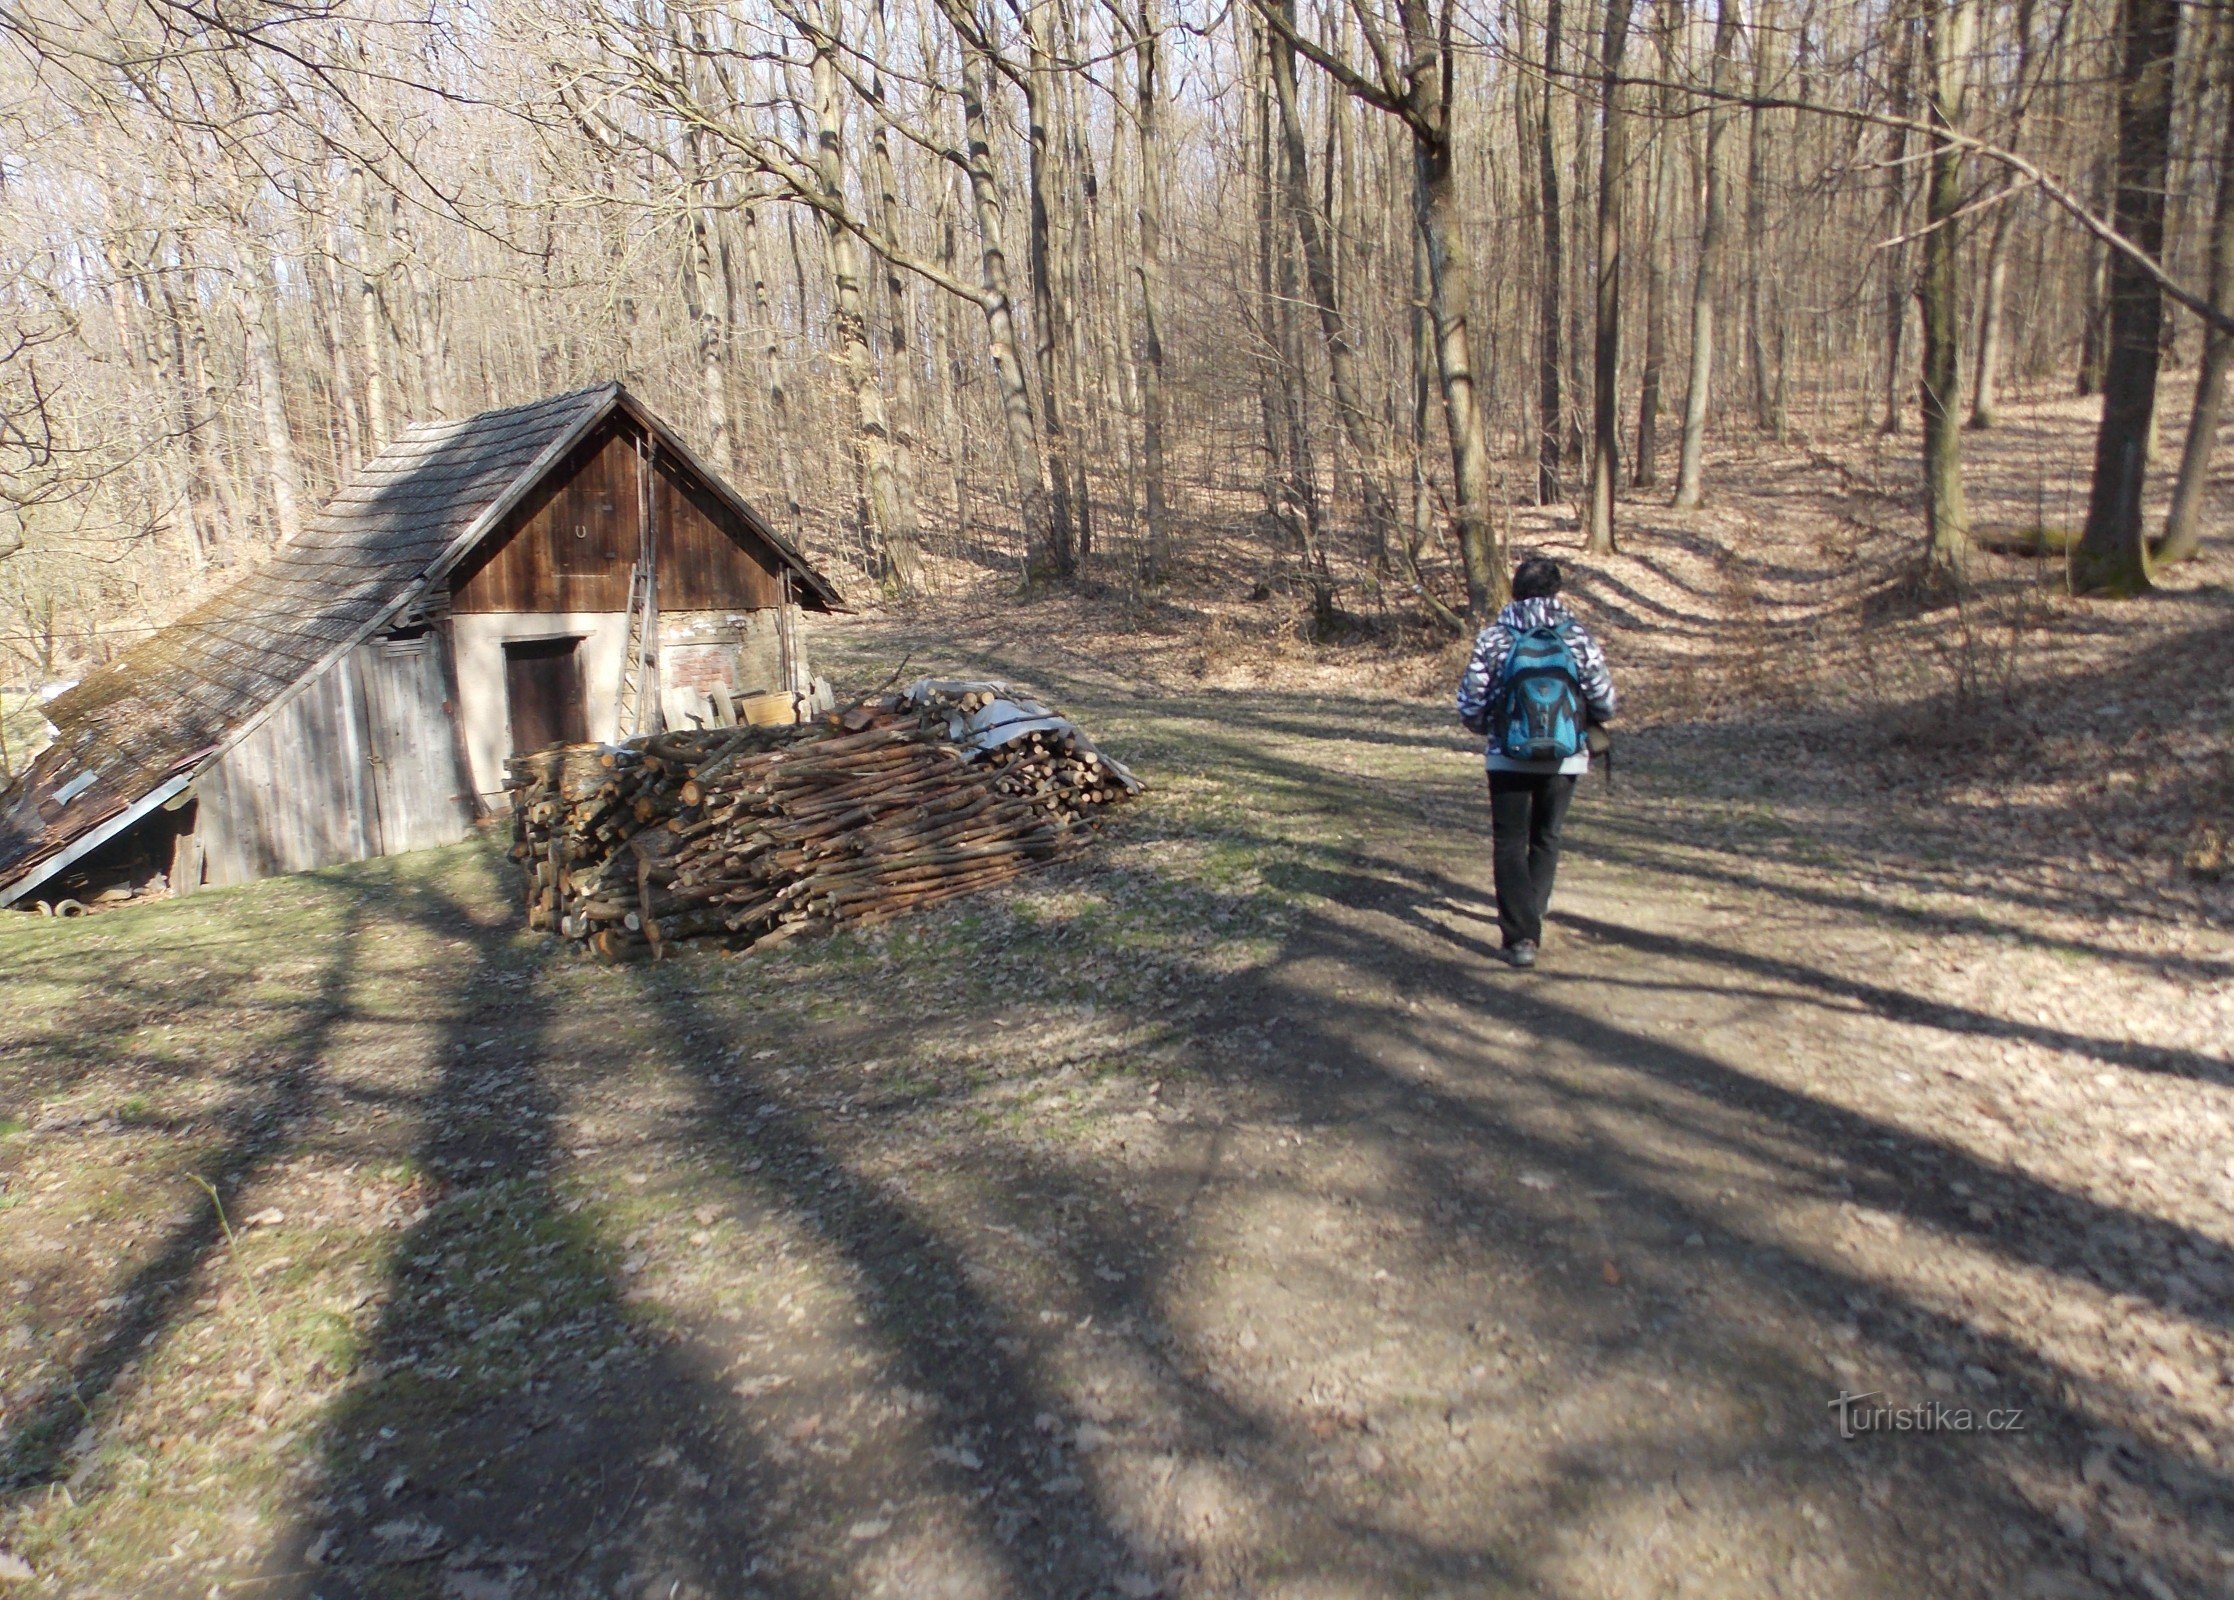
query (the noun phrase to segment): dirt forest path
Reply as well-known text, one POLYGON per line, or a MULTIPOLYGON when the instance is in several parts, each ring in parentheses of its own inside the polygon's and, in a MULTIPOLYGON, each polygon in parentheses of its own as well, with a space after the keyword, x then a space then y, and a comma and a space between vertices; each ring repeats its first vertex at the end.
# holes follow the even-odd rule
POLYGON ((493 852, 475 846, 0 937, 9 998, 0 1276, 20 1294, 1 1337, 6 1545, 35 1593, 198 1596, 1069 1597, 2216 1595, 2234 1583, 2229 1122, 2234 951, 2223 934, 1980 886, 1944 845, 1867 839, 1868 793, 1780 797, 1771 770, 1676 727, 1626 741, 1619 789, 1587 782, 1543 968, 1521 975, 1495 961, 1479 763, 1441 707, 1393 696, 1276 687, 1187 691, 1064 648, 1005 609, 936 633, 920 619, 854 622, 819 643, 847 683, 966 664, 1042 687, 1156 785, 1086 862, 871 936, 612 970, 574 961, 516 930, 493 852), (1938 1431, 1839 1431, 1841 1392, 1931 1417, 1938 1431))
MULTIPOLYGON (((1841 807, 1779 802, 1775 751, 1723 751, 1683 726, 1624 739, 1620 789, 1594 775, 1580 795, 1545 968, 1522 976, 1499 963, 1477 754, 1440 708, 1352 695, 1225 691, 1144 713, 1169 768, 1209 776, 1245 804, 1266 881, 1294 898, 1275 956, 1223 991, 1205 1065, 1242 1093, 1211 1111, 1199 1182, 1239 1181, 1220 1233, 1228 1256, 1202 1286, 1236 1358, 1269 1408, 1306 1421, 1304 1497, 1275 1539, 1324 1549, 1329 1535, 1315 1468, 1360 1481, 1336 1502, 1357 1543, 1324 1593, 1491 1579, 1557 1593, 2153 1593, 2174 1573, 2220 1593, 2234 1577, 2228 1482, 2228 1087, 2234 1083, 2234 942, 2027 893, 1988 894, 1933 841, 1918 853, 1858 795, 1841 807), (1865 1390, 1877 1404, 2023 1416, 2007 1437, 1841 1440, 1831 1400, 1865 1390)), ((1040 642, 1010 663, 1120 728, 1136 686, 1040 642)), ((967 658, 1001 657, 981 635, 967 658)))

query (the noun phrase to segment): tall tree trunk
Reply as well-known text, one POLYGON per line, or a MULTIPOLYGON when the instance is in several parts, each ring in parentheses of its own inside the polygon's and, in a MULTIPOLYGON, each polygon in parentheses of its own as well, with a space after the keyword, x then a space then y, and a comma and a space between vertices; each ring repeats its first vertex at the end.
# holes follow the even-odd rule
MULTIPOLYGON (((2149 588, 2149 553, 2142 521, 2142 499, 2160 356, 2162 297, 2158 284, 2121 251, 2110 260, 2108 348, 2087 519, 2072 567, 2074 586, 2093 593, 2132 594, 2149 588)), ((2117 190, 2112 218, 2118 233, 2153 259, 2162 254, 2179 0, 2123 0, 2121 60, 2118 81, 2117 190)))
MULTIPOLYGON (((1998 203, 1987 248, 1980 299, 1977 350, 1973 376, 1969 428, 1983 431, 1995 426, 2005 337, 2009 247, 2017 217, 2014 173, 2005 171, 1997 177, 1998 203)), ((2008 147, 2016 147, 2030 105, 2034 48, 2033 23, 2035 0, 2019 0, 2012 20, 2018 56, 2010 88, 2007 131, 2001 136, 2008 147)))
POLYGON ((725 477, 736 477, 736 460, 727 402, 726 327, 718 306, 712 212, 706 204, 694 203, 689 210, 685 288, 686 310, 695 332, 701 402, 706 415, 710 458, 725 477))
POLYGON ((1760 431, 1781 439, 1783 428, 1770 361, 1768 324, 1772 311, 1764 302, 1772 294, 1767 257, 1768 160, 1769 156, 1767 111, 1758 101, 1770 92, 1770 43, 1776 23, 1776 0, 1760 0, 1754 26, 1752 91, 1757 102, 1748 109, 1747 195, 1745 213, 1747 263, 1746 292, 1748 363, 1751 372, 1755 425, 1760 431))
MULTIPOLYGON (((2201 546, 2203 500, 2222 409, 2227 368, 2234 359, 2234 337, 2214 326, 2206 326, 2196 380, 2195 398, 2158 560, 2166 564, 2192 558, 2201 546)), ((2222 9, 2215 24, 2219 46, 2216 55, 2221 67, 2224 123, 2220 141, 2214 224, 2210 245, 2210 301, 2221 310, 2234 310, 2234 20, 2222 9)))
POLYGON ((1069 200, 1054 236, 1057 303, 1061 312, 1057 358, 1065 386, 1077 571, 1089 571, 1094 549, 1095 519, 1088 467, 1095 454, 1100 393, 1087 381, 1086 356, 1087 325, 1094 301, 1087 283, 1099 190, 1088 144, 1081 134, 1084 119, 1079 109, 1080 74, 1069 65, 1079 59, 1070 6, 1058 0, 1051 7, 1057 68, 1052 81, 1057 180, 1053 192, 1069 200))
MULTIPOLYGON (((952 515, 951 532, 954 552, 959 555, 962 541, 973 529, 967 482, 968 441, 958 402, 959 373, 954 316, 957 308, 954 296, 938 296, 934 302, 930 328, 932 369, 936 373, 952 515)), ((950 173, 942 180, 939 212, 940 266, 949 277, 960 278, 957 207, 950 173)))
POLYGON ((1594 357, 1593 433, 1586 548, 1598 555, 1615 550, 1615 506, 1619 468, 1619 396, 1622 247, 1621 223, 1627 164, 1627 123, 1619 79, 1627 42, 1631 0, 1607 0, 1601 42, 1601 150, 1598 201, 1594 357))
POLYGON ((1546 0, 1544 43, 1545 68, 1537 134, 1538 185, 1542 224, 1538 301, 1539 329, 1538 372, 1539 423, 1537 500, 1540 505, 1553 505, 1560 499, 1565 425, 1562 392, 1563 350, 1564 220, 1556 146, 1555 95, 1561 50, 1562 0, 1546 0))
POLYGON ((1428 441, 1432 391, 1436 383, 1438 360, 1434 320, 1430 312, 1433 290, 1424 235, 1416 225, 1408 230, 1412 247, 1412 288, 1409 323, 1411 353, 1410 434, 1412 461, 1412 516, 1409 531, 1401 545, 1403 572, 1410 589, 1430 615, 1454 633, 1464 633, 1467 621, 1427 588, 1419 567, 1419 555, 1432 535, 1434 493, 1428 466, 1428 441))
POLYGON ((325 323, 326 354, 334 392, 332 409, 342 427, 337 476, 344 479, 353 476, 367 454, 358 407, 361 398, 355 379, 343 319, 352 298, 347 289, 333 196, 328 196, 329 203, 322 211, 323 274, 331 312, 325 323))
POLYGON ((1679 0, 1661 0, 1657 27, 1656 70, 1663 84, 1657 95, 1657 119, 1652 131, 1650 199, 1647 207, 1645 341, 1639 393, 1636 459, 1632 476, 1633 488, 1648 489, 1657 486, 1657 449, 1666 356, 1669 262, 1672 234, 1668 213, 1674 208, 1673 162, 1679 103, 1675 75, 1675 41, 1683 19, 1679 0))
MULTIPOLYGON (((904 595, 921 590, 920 525, 916 496, 917 414, 914 341, 909 278, 900 264, 884 258, 882 266, 886 338, 886 371, 893 388, 892 433, 894 514, 897 524, 907 530, 905 559, 895 558, 895 583, 904 595)), ((877 188, 878 225, 886 238, 897 242, 902 236, 899 185, 891 153, 881 73, 872 67, 872 172, 877 188)), ((890 51, 885 16, 885 0, 875 0, 873 37, 880 57, 889 59, 890 51)))
MULTIPOLYGON (((1334 583, 1324 551, 1322 521, 1308 411, 1305 367, 1296 315, 1297 293, 1295 250, 1282 231, 1267 242, 1277 253, 1277 290, 1272 303, 1281 378, 1282 417, 1285 429, 1286 498, 1301 544, 1305 576, 1312 593, 1312 636, 1322 638, 1337 620, 1334 583)), ((1286 149, 1276 152, 1281 191, 1293 199, 1296 175, 1288 166, 1286 149)))
POLYGON ((1280 365, 1271 305, 1271 191, 1273 187, 1269 117, 1270 95, 1264 82, 1264 40, 1260 26, 1241 31, 1250 13, 1234 13, 1239 48, 1247 52, 1249 68, 1242 81, 1242 171, 1249 173, 1249 286, 1256 295, 1250 315, 1256 336, 1256 401, 1258 405, 1258 494, 1265 525, 1278 534, 1277 555, 1297 536, 1287 517, 1287 500, 1280 490, 1280 365))
POLYGON ((1256 325, 1256 393, 1260 464, 1259 486, 1264 522, 1282 536, 1283 544, 1297 541, 1285 487, 1283 393, 1289 375, 1282 368, 1274 287, 1275 147, 1270 131, 1269 50, 1263 27, 1250 26, 1244 43, 1248 64, 1245 80, 1244 167, 1249 176, 1252 223, 1249 242, 1256 325))
MULTIPOLYGON (((1570 52, 1582 58, 1569 65, 1564 194, 1578 210, 1566 232, 1563 348, 1566 363, 1562 379, 1565 397, 1562 438, 1563 461, 1580 467, 1583 480, 1578 489, 1586 488, 1590 417, 1585 403, 1592 391, 1594 293, 1592 249, 1595 243, 1594 213, 1587 228, 1581 210, 1592 190, 1598 142, 1589 137, 1582 94, 1571 92, 1587 68, 1588 52, 1570 52)), ((1587 13, 1577 31, 1585 38, 1592 36, 1587 13)))
POLYGON ((414 229, 405 229, 400 236, 404 246, 403 279, 409 291, 413 343, 420 379, 420 392, 424 411, 432 416, 447 417, 454 413, 449 361, 450 321, 422 242, 414 229))
POLYGON ((1141 424, 1144 513, 1147 535, 1143 578, 1154 584, 1170 573, 1171 541, 1166 485, 1162 251, 1163 201, 1160 20, 1154 0, 1140 0, 1134 23, 1135 129, 1140 166, 1136 202, 1138 241, 1134 270, 1140 297, 1141 331, 1138 362, 1141 424))
POLYGON ((785 258, 791 272, 792 301, 800 331, 800 357, 791 364, 793 382, 789 385, 800 427, 794 443, 801 453, 801 537, 804 533, 804 503, 830 497, 815 490, 808 469, 819 463, 825 484, 833 480, 838 438, 851 435, 831 422, 828 385, 815 381, 824 358, 817 348, 816 332, 828 327, 828 320, 810 299, 805 255, 798 233, 799 208, 785 205, 781 211, 784 227, 785 258), (813 454, 806 453, 811 442, 813 454))
POLYGON ((366 441, 368 455, 383 448, 393 428, 384 337, 384 315, 381 303, 381 284, 388 267, 388 244, 381 207, 372 192, 369 175, 361 171, 354 176, 362 201, 362 227, 359 269, 359 330, 366 371, 365 388, 366 441))
MULTIPOLYGON (((718 472, 734 480, 738 465, 730 407, 730 345, 735 325, 735 295, 726 273, 726 246, 718 239, 716 202, 719 179, 707 130, 691 125, 682 134, 682 156, 687 178, 684 300, 696 346, 697 380, 706 421, 709 456, 718 472)), ((712 89, 700 19, 694 14, 674 13, 671 18, 676 44, 673 67, 679 81, 695 84, 700 95, 712 89)))
POLYGON ((1424 0, 1400 0, 1407 48, 1408 121, 1412 134, 1417 224, 1425 241, 1437 357, 1458 498, 1459 544, 1467 582, 1470 615, 1483 620, 1507 598, 1509 577, 1491 520, 1492 472, 1484 403, 1477 384, 1469 316, 1473 298, 1471 257, 1466 244, 1451 139, 1442 41, 1424 0))
POLYGON ((2006 199, 1999 204, 1988 240, 1979 305, 1979 324, 1968 427, 1973 430, 1990 430, 1997 422, 1998 387, 2003 345, 2007 279, 2007 247, 2014 218, 2014 201, 2006 199))
MULTIPOLYGON (((1294 49, 1283 32, 1274 29, 1270 34, 1272 78, 1285 154, 1288 202, 1302 252, 1308 291, 1316 310, 1329 368, 1329 382, 1338 418, 1359 463, 1360 487, 1369 533, 1377 548, 1385 550, 1394 531, 1395 515, 1383 476, 1385 457, 1378 431, 1364 404, 1355 353, 1341 307, 1328 231, 1312 201, 1307 151, 1299 115, 1294 49)), ((1294 0, 1274 0, 1289 32, 1296 27, 1294 0)))
MULTIPOLYGON (((1883 273, 1885 357, 1881 433, 1889 437, 1899 434, 1903 425, 1907 370, 1903 348, 1912 287, 1908 281, 1906 244, 1889 244, 1883 251, 1883 273)), ((1894 239, 1906 232, 1909 217, 1908 154, 1910 131, 1905 125, 1889 130, 1886 161, 1885 233, 1894 239)), ((1912 114, 1916 22, 1903 10, 1894 11, 1889 24, 1897 28, 1892 103, 1895 115, 1906 119, 1912 114)))
POLYGON ((259 250, 244 308, 249 356, 254 375, 264 455, 277 543, 290 544, 300 535, 302 490, 287 411, 284 384, 278 353, 276 268, 270 257, 259 250))
MULTIPOLYGON (((2084 398, 2100 392, 2104 383, 2110 323, 2110 277, 2111 253, 2107 246, 2089 237, 2082 332, 2075 383, 2075 394, 2084 398)), ((2112 190, 2111 169, 2114 163, 2106 158, 2095 163, 2088 199, 2088 209, 2099 217, 2109 208, 2112 190)))
POLYGON ((1968 58, 1973 38, 1974 0, 1947 0, 1926 10, 1924 23, 1931 149, 1926 195, 1927 229, 1919 294, 1924 348, 1921 396, 1924 442, 1924 470, 1930 566, 1939 575, 1958 579, 1968 567, 1969 536, 1960 451, 1959 210, 1962 204, 1963 149, 1942 131, 1959 131, 1965 114, 1968 58))
POLYGON ((1049 123, 1052 78, 1056 65, 1049 39, 1048 7, 1055 0, 1033 0, 1023 15, 1030 59, 1023 81, 1026 103, 1029 204, 1028 250, 1031 276, 1035 364, 1051 488, 1051 542, 1047 552, 1052 576, 1069 580, 1076 572, 1076 537, 1073 510, 1070 442, 1064 420, 1058 354, 1063 340, 1062 312, 1054 281, 1052 191, 1056 181, 1049 123))
POLYGON ((211 447, 212 418, 202 409, 196 373, 196 351, 171 273, 159 270, 153 275, 162 306, 168 348, 172 351, 178 389, 176 412, 186 449, 188 470, 186 488, 191 522, 204 562, 219 558, 224 542, 216 500, 219 467, 211 447))
POLYGON ((1705 142, 1701 234, 1691 304, 1691 349, 1674 505, 1686 509, 1698 507, 1703 501, 1703 452, 1715 348, 1715 294, 1721 273, 1726 227, 1726 202, 1723 148, 1731 115, 1726 97, 1732 92, 1733 56, 1738 23, 1738 0, 1720 0, 1713 44, 1712 85, 1717 95, 1708 112, 1705 142))
POLYGON ((785 505, 785 524, 795 544, 802 536, 803 509, 795 457, 798 444, 789 405, 779 324, 758 207, 746 207, 742 214, 753 311, 761 331, 761 355, 767 402, 769 443, 776 457, 785 505))
POLYGON ((1016 324, 1003 233, 1003 202, 992 154, 985 90, 990 67, 973 46, 964 46, 962 77, 966 161, 980 243, 981 268, 990 352, 1000 389, 1005 437, 1018 487, 1022 531, 1027 551, 1037 551, 1049 567, 1055 563, 1059 534, 1055 524, 1047 471, 1016 324))
MULTIPOLYGON (((187 569, 196 575, 208 567, 215 530, 206 518, 207 507, 200 488, 194 446, 195 420, 185 337, 177 313, 176 294, 162 265, 159 238, 144 259, 131 264, 130 277, 136 282, 148 325, 128 341, 153 357, 153 381, 163 399, 161 425, 170 433, 164 450, 156 453, 164 480, 164 499, 180 508, 187 569)), ((126 310, 126 296, 122 280, 111 280, 112 303, 120 317, 126 310)), ((112 242, 106 241, 114 270, 120 252, 112 242)))
MULTIPOLYGON (((833 330, 839 345, 840 364, 855 407, 855 447, 863 498, 876 544, 886 564, 888 581, 901 594, 916 594, 922 587, 916 529, 908 518, 912 509, 901 498, 892 460, 890 429, 870 343, 860 245, 855 236, 836 216, 822 214, 833 297, 833 330)), ((811 70, 817 128, 816 182, 826 200, 842 208, 846 203, 840 73, 829 47, 817 47, 811 70)))
POLYGON ((237 543, 254 513, 243 498, 254 493, 242 460, 246 450, 237 440, 219 392, 211 356, 211 342, 205 298, 197 286, 198 268, 189 238, 182 236, 175 243, 181 280, 181 314, 186 336, 189 380, 198 397, 198 444, 206 465, 205 482, 217 509, 213 524, 224 536, 213 542, 213 556, 226 560, 226 547, 237 543))
POLYGON ((747 433, 752 406, 747 363, 739 357, 741 332, 746 325, 743 278, 739 268, 739 242, 732 227, 717 226, 715 256, 720 281, 723 331, 724 411, 729 420, 734 470, 743 470, 743 436, 747 433))

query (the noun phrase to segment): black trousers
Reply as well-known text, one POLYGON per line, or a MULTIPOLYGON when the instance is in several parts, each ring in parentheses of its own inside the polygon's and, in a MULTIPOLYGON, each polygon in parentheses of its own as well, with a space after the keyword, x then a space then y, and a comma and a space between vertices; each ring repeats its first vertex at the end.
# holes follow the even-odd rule
POLYGON ((1490 771, 1488 777, 1491 802, 1495 888, 1503 943, 1507 949, 1522 941, 1541 943, 1543 921, 1553 890, 1558 862, 1561 828, 1577 782, 1577 775, 1490 771))

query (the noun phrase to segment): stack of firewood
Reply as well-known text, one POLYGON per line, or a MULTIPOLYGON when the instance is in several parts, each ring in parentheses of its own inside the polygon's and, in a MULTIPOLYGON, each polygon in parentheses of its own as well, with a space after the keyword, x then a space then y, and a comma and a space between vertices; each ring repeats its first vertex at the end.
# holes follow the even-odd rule
POLYGON ((670 732, 612 745, 559 745, 506 764, 529 926, 583 942, 609 960, 692 936, 722 936, 758 946, 843 922, 870 922, 996 883, 1078 848, 1105 807, 1138 792, 1140 784, 1070 722, 995 685, 927 681, 804 725, 670 732))

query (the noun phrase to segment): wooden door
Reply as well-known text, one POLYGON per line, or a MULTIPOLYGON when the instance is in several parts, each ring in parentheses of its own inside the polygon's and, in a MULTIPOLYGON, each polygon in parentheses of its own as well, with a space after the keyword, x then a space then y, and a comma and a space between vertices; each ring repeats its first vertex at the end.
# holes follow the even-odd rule
POLYGON ((414 639, 375 640, 358 649, 357 658, 365 699, 369 766, 383 854, 436 847, 465 837, 469 827, 439 636, 430 631, 414 639))
POLYGON ((543 749, 554 743, 585 743, 588 735, 577 638, 516 641, 505 645, 506 687, 512 750, 515 754, 543 749))

